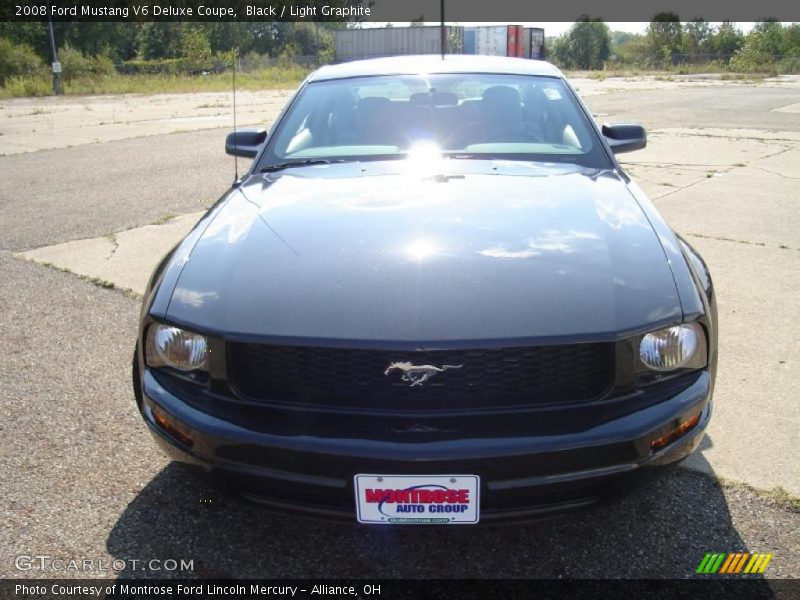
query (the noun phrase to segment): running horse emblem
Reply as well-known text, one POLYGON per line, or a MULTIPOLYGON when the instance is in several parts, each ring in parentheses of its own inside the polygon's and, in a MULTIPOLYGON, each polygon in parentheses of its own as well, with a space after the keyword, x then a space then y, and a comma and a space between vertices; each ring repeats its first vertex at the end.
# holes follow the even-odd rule
POLYGON ((396 369, 402 373, 401 380, 411 385, 409 387, 420 386, 439 373, 443 372, 450 369, 460 369, 464 365, 442 365, 442 367, 438 367, 431 365, 415 365, 409 362, 392 362, 384 372, 387 376, 396 369))

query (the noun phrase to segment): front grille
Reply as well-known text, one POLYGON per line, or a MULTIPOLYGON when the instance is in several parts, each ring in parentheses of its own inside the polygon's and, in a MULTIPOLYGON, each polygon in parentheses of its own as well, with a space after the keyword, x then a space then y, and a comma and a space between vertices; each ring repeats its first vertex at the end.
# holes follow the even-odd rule
POLYGON ((231 384, 238 393, 250 399, 289 405, 414 412, 494 409, 587 401, 602 395, 612 384, 614 347, 612 343, 600 343, 553 346, 462 350, 402 351, 285 346, 261 344, 229 343, 228 348, 228 376, 231 384), (393 362, 409 362, 415 365, 464 365, 458 369, 448 369, 413 387, 401 380, 401 371, 383 374, 393 362))

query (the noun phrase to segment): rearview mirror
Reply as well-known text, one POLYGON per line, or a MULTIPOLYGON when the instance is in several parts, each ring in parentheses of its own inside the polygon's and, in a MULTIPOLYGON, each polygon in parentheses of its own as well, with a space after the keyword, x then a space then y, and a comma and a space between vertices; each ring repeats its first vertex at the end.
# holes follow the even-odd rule
POLYGON ((243 129, 229 133, 226 138, 225 147, 226 153, 233 156, 237 156, 249 158, 255 158, 267 138, 267 133, 265 129, 243 129))
POLYGON ((635 124, 606 124, 602 126, 602 132, 612 150, 615 154, 634 151, 644 148, 647 142, 645 130, 643 126, 635 124))

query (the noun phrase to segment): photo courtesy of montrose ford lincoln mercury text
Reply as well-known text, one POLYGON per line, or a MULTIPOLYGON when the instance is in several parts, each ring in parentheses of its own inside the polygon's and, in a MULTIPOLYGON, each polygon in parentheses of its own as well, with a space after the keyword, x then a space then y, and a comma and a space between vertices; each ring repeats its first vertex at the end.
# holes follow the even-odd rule
POLYGON ((146 290, 132 368, 137 404, 156 441, 175 459, 201 467, 235 494, 273 509, 378 524, 430 523, 463 524, 528 519, 589 505, 661 466, 681 461, 699 444, 710 418, 717 358, 717 314, 711 278, 701 257, 672 230, 616 161, 615 154, 645 147, 645 130, 639 125, 598 125, 559 70, 545 62, 499 57, 412 57, 360 61, 323 67, 306 78, 270 131, 249 129, 230 133, 225 144, 228 154, 255 158, 251 167, 158 266, 146 290))

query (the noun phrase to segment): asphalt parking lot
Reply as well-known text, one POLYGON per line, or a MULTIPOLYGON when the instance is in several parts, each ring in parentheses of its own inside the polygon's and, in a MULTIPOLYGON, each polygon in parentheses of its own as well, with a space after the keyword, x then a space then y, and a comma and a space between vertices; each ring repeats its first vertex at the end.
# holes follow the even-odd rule
MULTIPOLYGON (((171 575, 220 577, 690 577, 705 553, 748 550, 775 554, 766 575, 773 578, 800 577, 800 462, 795 448, 800 424, 800 87, 795 80, 744 85, 738 82, 576 82, 599 121, 643 121, 651 133, 646 151, 625 155, 625 165, 674 227, 702 252, 714 274, 720 310, 720 361, 714 415, 706 440, 686 465, 644 485, 630 496, 567 518, 512 528, 366 529, 276 516, 222 499, 199 478, 170 463, 154 447, 135 409, 128 372, 140 302, 133 293, 164 246, 186 229, 232 180, 232 160, 224 156, 222 123, 200 119, 191 127, 184 120, 155 111, 105 131, 98 120, 81 127, 97 127, 102 134, 70 137, 54 117, 29 131, 14 129, 19 119, 0 117, 0 577, 80 575, 85 573, 22 572, 15 568, 15 557, 42 553, 62 559, 125 559, 123 570, 88 573, 98 577, 171 575), (135 560, 174 558, 194 560, 194 572, 168 572, 137 569, 135 560), (193 131, 175 131, 175 118, 193 131)), ((280 106, 280 95, 263 100, 254 94, 246 121, 269 120, 280 106)), ((21 102, 0 103, 0 116, 14 110, 18 116, 37 111, 21 102)), ((210 110, 201 106, 223 103, 224 97, 183 100, 194 103, 193 115, 210 110)), ((85 100, 98 113, 115 99, 85 100)), ((42 106, 56 110, 64 107, 49 99, 42 106)))

